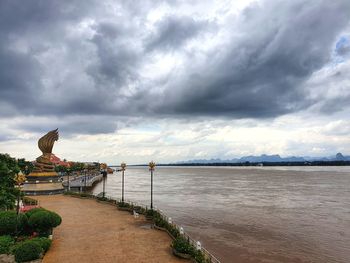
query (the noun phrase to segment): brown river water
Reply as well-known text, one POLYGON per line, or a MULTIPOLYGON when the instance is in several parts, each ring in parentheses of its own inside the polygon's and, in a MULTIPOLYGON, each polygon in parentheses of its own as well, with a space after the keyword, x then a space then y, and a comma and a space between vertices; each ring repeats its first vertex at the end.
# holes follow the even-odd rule
MULTIPOLYGON (((260 168, 242 167, 156 167, 154 174, 154 205, 162 210, 195 239, 199 241, 222 262, 249 263, 272 263, 279 262, 290 263, 350 263, 350 167, 264 167, 260 168)), ((150 175, 147 167, 128 167, 125 173, 125 199, 145 204, 150 204, 150 175)), ((108 175, 106 186, 107 195, 117 198, 121 198, 121 172, 108 175)), ((95 194, 102 192, 102 183, 98 183, 93 190, 95 194)))

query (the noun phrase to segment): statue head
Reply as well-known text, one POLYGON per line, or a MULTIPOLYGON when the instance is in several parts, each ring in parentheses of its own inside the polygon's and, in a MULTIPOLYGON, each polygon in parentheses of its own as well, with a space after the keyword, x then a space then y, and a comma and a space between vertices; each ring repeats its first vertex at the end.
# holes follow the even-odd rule
POLYGON ((39 149, 42 151, 43 155, 51 154, 52 153, 52 149, 55 141, 57 141, 59 137, 58 130, 58 128, 49 132, 45 135, 39 139, 38 144, 39 149))

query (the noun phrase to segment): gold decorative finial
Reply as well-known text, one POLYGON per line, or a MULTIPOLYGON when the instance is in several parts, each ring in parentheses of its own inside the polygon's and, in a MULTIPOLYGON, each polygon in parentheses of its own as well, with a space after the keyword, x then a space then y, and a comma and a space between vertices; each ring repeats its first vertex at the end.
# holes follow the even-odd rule
POLYGON ((151 172, 152 171, 154 170, 156 165, 155 162, 151 161, 149 164, 149 168, 151 172))
POLYGON ((23 184, 26 180, 26 179, 25 175, 21 172, 20 172, 17 174, 16 175, 14 179, 17 185, 19 186, 23 184))

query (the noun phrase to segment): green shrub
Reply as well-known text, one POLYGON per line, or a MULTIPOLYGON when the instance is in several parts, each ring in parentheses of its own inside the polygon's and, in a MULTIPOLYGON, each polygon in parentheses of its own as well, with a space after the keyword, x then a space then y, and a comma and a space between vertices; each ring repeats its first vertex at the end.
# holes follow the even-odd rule
POLYGON ((166 225, 167 230, 171 233, 171 235, 175 238, 176 238, 180 237, 180 233, 178 229, 172 225, 168 223, 166 225))
POLYGON ((27 218, 24 214, 20 213, 17 218, 17 213, 14 211, 3 211, 1 212, 0 213, 0 235, 15 235, 16 227, 16 223, 17 225, 17 232, 21 232, 26 228, 27 224, 27 218))
POLYGON ((193 248, 192 256, 196 261, 196 262, 200 263, 204 263, 208 262, 208 259, 207 261, 204 255, 200 250, 194 249, 193 248))
POLYGON ((150 209, 146 211, 146 216, 149 217, 153 217, 155 213, 156 212, 152 209, 150 209))
POLYGON ((25 213, 28 219, 35 213, 41 211, 47 211, 46 209, 42 208, 34 208, 32 209, 31 209, 25 213))
POLYGON ((13 251, 15 258, 16 262, 24 262, 34 260, 40 258, 40 255, 43 251, 41 247, 38 243, 34 241, 29 240, 20 243, 16 245, 14 251, 13 251))
POLYGON ((38 205, 38 201, 29 197, 26 196, 22 198, 22 202, 26 205, 38 205))
POLYGON ((40 245, 41 249, 42 247, 43 252, 47 252, 50 247, 52 242, 49 238, 43 237, 37 237, 30 240, 34 242, 35 242, 40 245))
POLYGON ((10 252, 10 247, 14 245, 14 239, 10 236, 0 236, 0 254, 9 254, 10 252))
POLYGON ((156 217, 154 220, 155 225, 159 227, 166 228, 168 224, 164 219, 160 217, 156 217))
POLYGON ((28 221, 28 225, 34 230, 40 233, 39 234, 39 235, 44 236, 48 236, 51 232, 52 228, 56 227, 61 224, 61 220, 62 221, 60 216, 54 212, 49 211, 45 210, 47 211, 39 211, 31 215, 28 221))
POLYGON ((181 253, 188 254, 192 255, 194 253, 194 249, 193 247, 185 238, 181 237, 178 237, 173 241, 172 246, 177 252, 181 253))
POLYGON ((117 202, 117 206, 123 208, 129 208, 130 206, 130 204, 129 203, 120 201, 121 202, 117 202))

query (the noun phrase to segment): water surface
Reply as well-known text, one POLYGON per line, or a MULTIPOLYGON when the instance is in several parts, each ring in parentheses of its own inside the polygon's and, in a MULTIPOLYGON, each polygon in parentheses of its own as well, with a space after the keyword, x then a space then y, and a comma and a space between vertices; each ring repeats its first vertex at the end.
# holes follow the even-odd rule
MULTIPOLYGON (((265 167, 261 168, 243 167, 157 167, 154 176, 154 204, 170 216, 194 238, 199 241, 223 262, 266 263, 283 262, 304 263, 308 262, 327 263, 350 263, 350 167, 265 167)), ((125 199, 150 204, 150 175, 147 167, 128 167, 125 173, 125 199)), ((106 189, 107 195, 121 198, 121 172, 108 176, 106 189)), ((101 183, 92 190, 97 194, 103 190, 101 183)))

